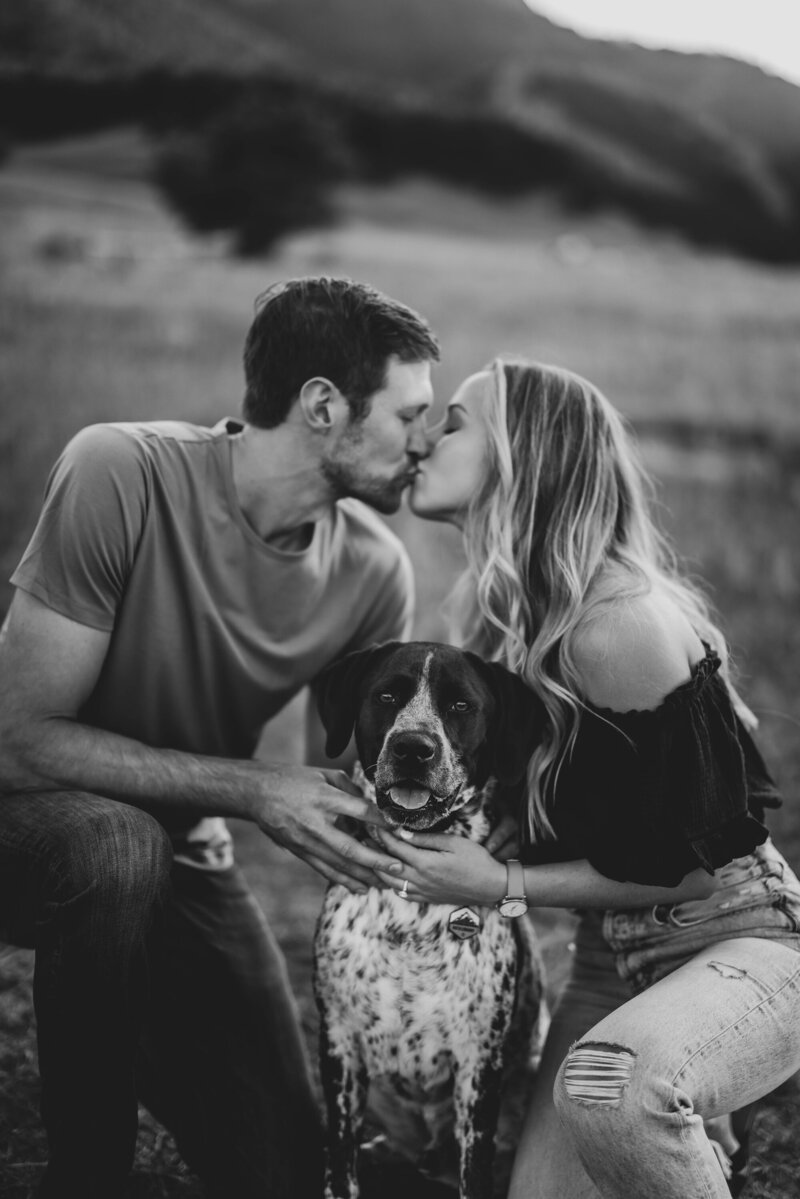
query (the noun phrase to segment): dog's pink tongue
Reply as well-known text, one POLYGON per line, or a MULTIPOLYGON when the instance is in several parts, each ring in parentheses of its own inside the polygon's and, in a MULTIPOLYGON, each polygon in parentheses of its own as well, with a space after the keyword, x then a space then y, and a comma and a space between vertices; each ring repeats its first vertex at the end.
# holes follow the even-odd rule
POLYGON ((418 809, 426 805, 431 794, 428 790, 406 785, 389 787, 389 792, 394 803, 407 809, 418 809))

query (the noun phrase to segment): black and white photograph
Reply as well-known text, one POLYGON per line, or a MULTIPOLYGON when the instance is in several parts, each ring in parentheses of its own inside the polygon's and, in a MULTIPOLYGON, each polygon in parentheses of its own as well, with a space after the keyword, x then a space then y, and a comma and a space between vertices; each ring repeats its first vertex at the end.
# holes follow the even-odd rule
POLYGON ((800 13, 786 0, 725 4, 710 0, 4 0, 0 23, 0 1199, 797 1199, 800 1162, 800 13))

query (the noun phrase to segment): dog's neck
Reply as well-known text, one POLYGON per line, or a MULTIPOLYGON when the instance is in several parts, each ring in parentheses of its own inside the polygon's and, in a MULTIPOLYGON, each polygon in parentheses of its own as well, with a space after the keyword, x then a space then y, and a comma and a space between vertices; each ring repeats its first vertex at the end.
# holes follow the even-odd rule
MULTIPOLYGON (((489 778, 482 788, 473 787, 465 788, 463 794, 466 798, 462 806, 443 823, 424 831, 429 832, 446 833, 464 837, 471 840, 481 842, 487 837, 497 821, 497 814, 494 799, 498 784, 494 778, 489 778)), ((375 786, 364 771, 360 761, 356 761, 352 774, 352 780, 366 798, 376 804, 375 786)))

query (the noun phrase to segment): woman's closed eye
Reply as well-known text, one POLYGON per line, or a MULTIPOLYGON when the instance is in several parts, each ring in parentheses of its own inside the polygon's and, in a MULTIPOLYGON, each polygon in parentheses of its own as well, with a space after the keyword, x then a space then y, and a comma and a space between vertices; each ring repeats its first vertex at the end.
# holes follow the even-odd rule
POLYGON ((445 419, 443 428, 441 432, 441 437, 445 437, 461 428, 463 423, 459 415, 455 414, 449 414, 445 419))

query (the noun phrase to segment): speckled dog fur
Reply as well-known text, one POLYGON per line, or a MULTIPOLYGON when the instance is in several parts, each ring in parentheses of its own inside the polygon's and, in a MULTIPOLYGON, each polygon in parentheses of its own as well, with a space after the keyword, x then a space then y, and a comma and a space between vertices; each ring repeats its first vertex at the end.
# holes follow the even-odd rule
MULTIPOLYGON (((543 977, 530 921, 505 919, 492 907, 479 909, 483 926, 475 938, 460 940, 447 927, 454 906, 411 903, 392 890, 375 888, 361 896, 335 884, 326 893, 315 940, 315 991, 321 1019, 321 1071, 328 1112, 326 1199, 358 1199, 357 1155, 369 1084, 376 1083, 405 1110, 412 1104, 423 1132, 421 1166, 435 1158, 455 1133, 461 1199, 491 1199, 495 1135, 504 1073, 510 1054, 525 1062, 538 1050, 543 977)), ((502 732, 527 743, 527 751, 519 745, 509 774, 517 775, 533 746, 535 731, 530 709, 498 696, 497 688, 513 688, 516 701, 521 694, 506 672, 448 648, 414 643, 352 656, 336 667, 322 692, 321 711, 328 729, 339 720, 338 741, 355 725, 358 747, 378 781, 383 811, 390 823, 437 829, 483 842, 498 817, 495 777, 489 776, 502 718, 515 726, 502 732), (434 760, 417 770, 446 794, 443 802, 431 791, 427 812, 417 808, 403 817, 392 800, 391 737, 406 729, 425 733, 437 747, 434 760), (481 718, 457 729, 448 717, 447 698, 457 693, 482 706, 481 718), (377 722, 366 713, 372 699, 394 693, 399 693, 393 711, 377 722), (406 680, 405 694, 397 685, 398 676, 406 680)), ((362 773, 356 777, 374 800, 375 788, 362 773)))

